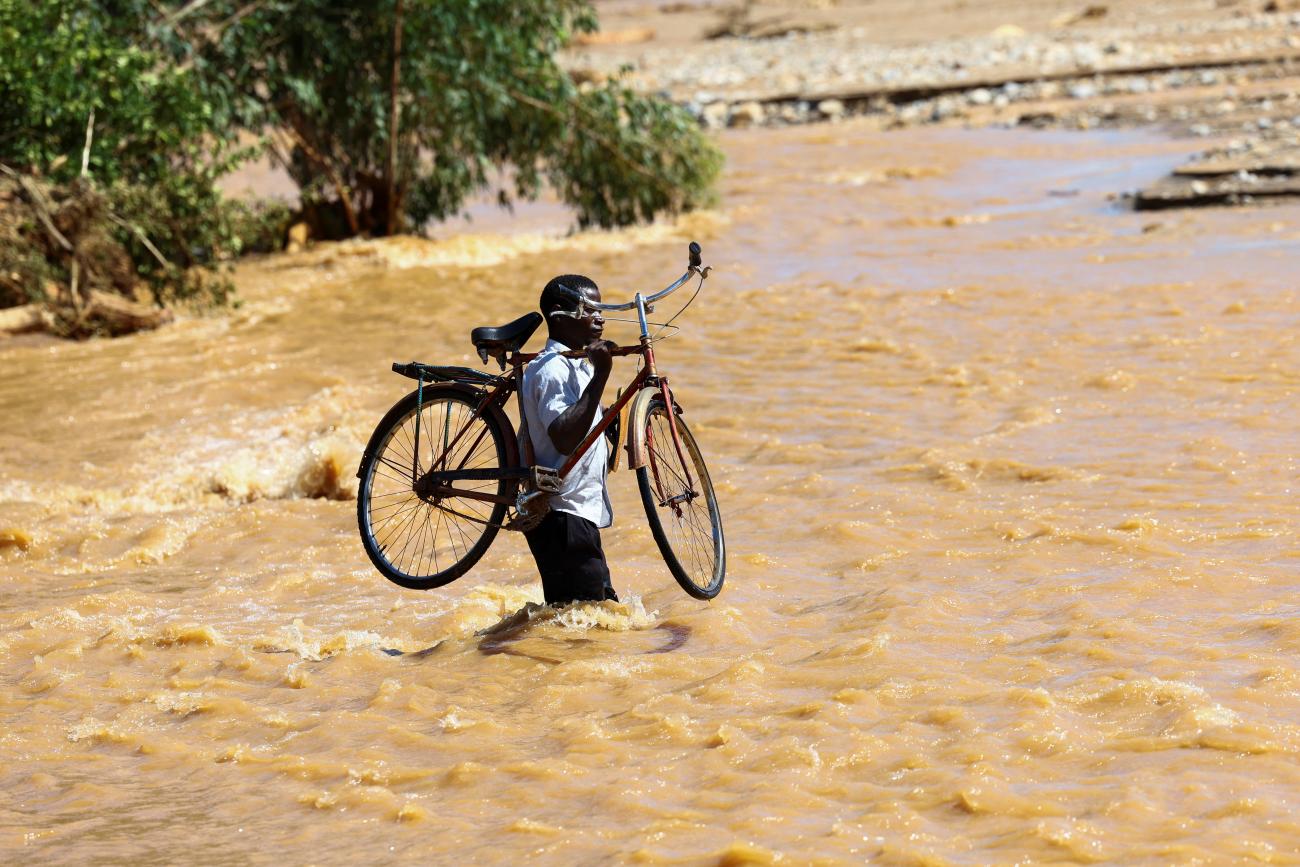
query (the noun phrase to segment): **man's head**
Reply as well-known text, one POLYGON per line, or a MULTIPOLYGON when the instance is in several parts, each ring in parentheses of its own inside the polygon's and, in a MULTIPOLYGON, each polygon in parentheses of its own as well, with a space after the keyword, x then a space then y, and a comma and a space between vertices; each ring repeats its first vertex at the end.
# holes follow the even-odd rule
POLYGON ((604 317, 598 310, 591 309, 574 298, 575 293, 590 303, 599 303, 601 299, 600 291, 593 280, 581 275, 561 275, 548 282, 541 293, 540 308, 547 322, 550 337, 573 349, 581 349, 594 340, 600 339, 603 333, 604 317))

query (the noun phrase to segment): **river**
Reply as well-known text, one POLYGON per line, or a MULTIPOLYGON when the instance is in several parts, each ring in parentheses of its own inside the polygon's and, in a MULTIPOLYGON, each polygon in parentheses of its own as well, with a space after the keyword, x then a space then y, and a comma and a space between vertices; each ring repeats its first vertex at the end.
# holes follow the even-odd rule
POLYGON ((394 859, 483 864, 1008 863, 1023 861, 1300 862, 1300 404, 1300 306, 1296 286, 1300 206, 1135 214, 1112 198, 1174 167, 1194 146, 1145 133, 922 130, 884 134, 847 124, 724 134, 729 163, 719 208, 658 227, 557 238, 489 219, 456 238, 339 244, 240 265, 240 308, 111 342, 0 342, 0 855, 8 863, 376 863, 394 859), (420 594, 388 584, 366 561, 355 526, 356 461, 374 423, 412 384, 387 368, 407 359, 478 366, 467 332, 527 313, 548 277, 573 270, 594 276, 608 301, 664 285, 681 272, 691 237, 717 270, 658 351, 715 478, 730 550, 726 587, 711 604, 686 597, 658 559, 630 472, 610 477, 616 524, 604 537, 622 603, 545 614, 505 642, 477 635, 541 596, 523 539, 503 532, 479 567, 446 588, 420 594))

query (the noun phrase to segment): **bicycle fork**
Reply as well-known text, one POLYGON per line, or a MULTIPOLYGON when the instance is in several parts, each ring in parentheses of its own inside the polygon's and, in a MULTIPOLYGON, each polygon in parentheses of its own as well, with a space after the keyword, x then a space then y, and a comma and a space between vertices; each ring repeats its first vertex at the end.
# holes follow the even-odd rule
MULTIPOLYGON (((635 296, 639 322, 642 331, 641 340, 644 350, 650 380, 658 384, 662 401, 668 418, 668 424, 673 447, 685 475, 687 490, 663 499, 663 483, 656 470, 656 484, 660 491, 662 506, 670 506, 676 515, 680 517, 680 504, 690 502, 699 495, 695 488, 695 483, 676 422, 676 406, 668 386, 668 378, 657 376, 653 350, 650 344, 646 319, 646 306, 642 297, 639 293, 635 296)), ((653 445, 647 430, 647 445, 653 449, 653 445)), ((655 462, 651 460, 651 468, 655 469, 655 462)))

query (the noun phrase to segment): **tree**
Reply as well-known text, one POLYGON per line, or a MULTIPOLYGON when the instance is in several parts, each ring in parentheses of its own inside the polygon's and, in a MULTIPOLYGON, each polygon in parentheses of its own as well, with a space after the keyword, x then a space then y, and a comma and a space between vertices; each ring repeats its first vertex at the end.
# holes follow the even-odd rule
POLYGON ((0 252, 0 268, 0 306, 49 300, 50 286, 62 287, 75 307, 81 294, 100 289, 130 296, 139 277, 159 304, 184 298, 223 303, 230 283, 202 267, 241 250, 239 223, 249 209, 222 202, 215 180, 249 153, 230 144, 230 135, 190 68, 176 65, 149 40, 144 22, 157 14, 150 8, 106 0, 101 2, 0 0, 0 172, 11 187, 0 207, 0 232, 8 241, 0 252))
POLYGON ((241 126, 270 135, 273 152, 301 187, 304 207, 339 218, 333 234, 389 234, 456 214, 471 193, 497 186, 500 203, 535 196, 546 181, 576 210, 579 225, 618 226, 692 208, 708 200, 722 158, 687 112, 664 99, 636 94, 616 81, 584 90, 560 67, 555 56, 574 33, 595 30, 595 14, 585 0, 365 0, 342 4, 329 0, 192 0, 177 4, 156 37, 179 61, 191 64, 209 101, 241 126))

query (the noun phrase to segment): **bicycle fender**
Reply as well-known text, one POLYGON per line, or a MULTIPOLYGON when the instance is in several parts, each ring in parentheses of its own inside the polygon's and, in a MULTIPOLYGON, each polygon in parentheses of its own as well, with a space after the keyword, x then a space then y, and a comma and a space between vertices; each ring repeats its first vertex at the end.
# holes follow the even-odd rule
POLYGON ((625 435, 629 469, 639 469, 646 466, 648 460, 647 447, 645 441, 645 429, 652 400, 660 397, 660 389, 656 386, 645 386, 630 402, 626 420, 627 426, 625 435))
MULTIPOLYGON (((519 461, 519 451, 515 428, 500 406, 494 404, 486 410, 498 423, 504 439, 509 466, 517 466, 519 461)), ((477 403, 485 395, 482 391, 461 383, 451 382, 440 382, 436 384, 425 386, 423 392, 426 397, 449 391, 459 392, 477 403)), ((378 441, 381 431, 387 427, 382 420, 366 445, 357 473, 358 479, 367 459, 380 445, 378 441)), ((412 399, 416 392, 411 392, 400 399, 389 412, 390 414, 399 406, 412 399)))

